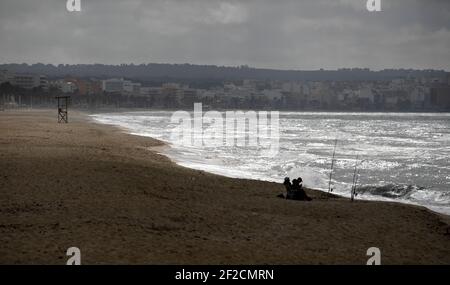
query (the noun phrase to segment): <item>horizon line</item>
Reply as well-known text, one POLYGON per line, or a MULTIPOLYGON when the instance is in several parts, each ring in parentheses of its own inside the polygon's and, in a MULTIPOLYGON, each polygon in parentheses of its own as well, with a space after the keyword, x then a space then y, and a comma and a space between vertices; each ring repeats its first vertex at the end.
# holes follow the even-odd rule
POLYGON ((316 69, 286 69, 280 68, 258 67, 250 66, 245 64, 239 65, 225 65, 209 64, 187 63, 163 63, 159 62, 135 63, 132 62, 128 63, 62 63, 52 63, 36 62, 32 63, 24 62, 20 63, 16 62, 11 62, 9 63, 0 63, 0 65, 37 65, 39 64, 48 66, 49 65, 56 67, 60 65, 66 65, 70 66, 81 65, 94 65, 117 66, 129 66, 152 65, 172 65, 181 66, 185 65, 198 66, 210 67, 227 68, 246 69, 263 70, 282 71, 291 72, 307 72, 330 71, 360 70, 366 70, 372 72, 377 72, 389 70, 419 71, 434 71, 450 73, 450 68, 449 70, 445 69, 423 68, 416 68, 396 67, 398 68, 388 67, 380 69, 372 69, 368 67, 351 67, 329 68, 329 69, 324 67, 316 69))

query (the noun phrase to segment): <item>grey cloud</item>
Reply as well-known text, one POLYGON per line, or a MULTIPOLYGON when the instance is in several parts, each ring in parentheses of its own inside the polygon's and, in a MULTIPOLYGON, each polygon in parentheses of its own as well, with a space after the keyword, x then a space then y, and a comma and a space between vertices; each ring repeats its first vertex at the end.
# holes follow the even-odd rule
POLYGON ((391 68, 432 68, 449 70, 450 48, 450 2, 443 0, 382 0, 383 12, 369 13, 365 8, 365 0, 307 0, 303 1, 285 0, 243 0, 239 1, 199 0, 132 0, 128 1, 82 0, 82 13, 70 13, 65 10, 65 0, 45 0, 37 1, 13 0, 1 0, 0 5, 0 62, 89 63, 140 63, 155 62, 236 65, 288 69, 307 69, 353 67, 368 67, 374 69, 391 68))

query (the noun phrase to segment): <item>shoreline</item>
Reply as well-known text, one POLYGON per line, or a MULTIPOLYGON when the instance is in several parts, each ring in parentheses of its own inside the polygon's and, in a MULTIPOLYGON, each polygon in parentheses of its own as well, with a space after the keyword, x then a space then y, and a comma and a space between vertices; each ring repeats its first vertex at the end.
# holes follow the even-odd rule
MULTIPOLYGON (((154 148, 158 153, 165 156, 179 166, 185 167, 189 169, 204 171, 208 173, 234 179, 247 179, 267 182, 276 183, 281 183, 283 177, 278 180, 270 179, 261 179, 261 177, 251 178, 237 175, 227 174, 227 169, 225 169, 221 166, 218 167, 223 169, 223 171, 200 168, 196 168, 195 166, 187 166, 188 162, 184 162, 180 160, 177 160, 176 156, 171 154, 171 149, 176 150, 169 143, 147 135, 133 134, 131 130, 126 127, 111 123, 103 123, 92 117, 103 113, 98 113, 94 114, 87 114, 88 118, 92 120, 93 123, 111 126, 122 130, 125 134, 134 135, 146 138, 150 138, 158 141, 165 146, 154 148)), ((450 217, 450 213, 444 210, 439 206, 433 206, 426 204, 422 204, 404 199, 387 198, 382 196, 378 196, 372 195, 373 196, 358 197, 358 200, 368 201, 389 202, 398 203, 407 205, 420 206, 426 208, 434 213, 450 217)), ((106 114, 119 113, 124 113, 144 112, 131 109, 129 110, 123 110, 116 112, 109 112, 106 114)), ((350 195, 342 193, 334 193, 332 194, 343 198, 350 199, 350 195)), ((311 188, 312 190, 328 193, 325 189, 311 188)), ((156 111, 162 111, 167 112, 167 110, 153 110, 156 111)), ((390 112, 383 112, 387 114, 393 114, 390 112)))
MULTIPOLYGON (((178 163, 175 159, 170 156, 167 152, 172 148, 169 143, 149 136, 136 135, 129 132, 126 128, 122 127, 112 124, 107 124, 99 122, 92 118, 91 115, 95 115, 94 113, 90 114, 87 114, 83 111, 77 111, 79 112, 87 117, 90 123, 107 126, 121 130, 124 134, 128 135, 141 137, 145 138, 149 138, 158 142, 160 144, 149 148, 149 150, 155 152, 160 155, 162 155, 168 159, 174 164, 178 166, 196 171, 200 171, 205 172, 212 175, 217 175, 232 179, 249 180, 248 178, 236 177, 228 176, 223 174, 210 172, 205 170, 198 169, 184 166, 178 163)), ((382 200, 384 199, 377 200, 377 198, 372 199, 356 199, 360 201, 375 202, 398 203, 403 205, 407 205, 415 207, 422 207, 426 208, 430 212, 439 216, 450 226, 450 215, 444 213, 438 212, 432 209, 425 206, 413 203, 409 203, 406 201, 398 201, 390 199, 382 200)), ((323 190, 311 188, 306 188, 310 191, 322 192, 327 195, 333 196, 349 200, 350 198, 346 196, 337 194, 330 194, 323 190)), ((250 179, 250 180, 270 183, 279 183, 274 181, 254 179, 250 179)), ((128 109, 125 111, 120 111, 117 113, 126 112, 140 112, 133 109, 128 109)), ((413 112, 399 112, 402 113, 415 113, 413 112)), ((153 110, 156 111, 168 111, 166 110, 153 110)), ((423 113, 425 114, 430 112, 418 112, 419 113, 423 113)), ((382 112, 388 114, 392 112, 382 112)), ((430 113, 441 113, 439 112, 432 112, 430 113)), ((341 112, 345 114, 345 111, 341 112)), ((372 113, 378 113, 377 111, 372 113)), ((442 113, 448 113, 447 111, 442 113)))
MULTIPOLYGON (((450 115, 450 111, 429 110, 417 111, 412 110, 406 111, 399 110, 397 111, 392 110, 388 111, 378 110, 313 110, 315 109, 307 110, 301 110, 295 109, 291 110, 268 109, 260 108, 262 109, 238 109, 244 111, 275 111, 284 112, 291 113, 289 112, 312 113, 340 113, 357 114, 361 113, 366 114, 423 114, 427 115, 432 114, 446 114, 450 115)), ((132 108, 134 107, 126 108, 127 107, 121 108, 111 107, 89 109, 91 108, 80 108, 78 107, 74 110, 87 114, 115 113, 126 112, 143 112, 152 111, 173 112, 178 111, 181 109, 179 108, 168 109, 164 108, 132 108)), ((6 108, 5 111, 14 111, 29 110, 33 111, 40 110, 48 110, 48 107, 42 107, 36 106, 31 108, 29 107, 20 107, 6 108)), ((235 108, 217 108, 213 110, 221 111, 236 110, 235 108)), ((193 111, 193 108, 186 110, 189 111, 193 111)))
POLYGON ((393 202, 359 201, 352 203, 341 197, 329 197, 324 192, 307 189, 307 193, 315 199, 311 202, 288 201, 275 197, 284 190, 282 184, 253 180, 229 178, 181 166, 156 151, 168 145, 158 140, 124 133, 117 127, 91 122, 84 113, 72 112, 69 124, 57 125, 55 111, 0 111, 0 129, 1 167, 4 171, 0 200, 0 264, 64 264, 65 250, 70 246, 80 246, 86 264, 337 264, 365 264, 367 247, 377 246, 382 249, 382 264, 450 264, 449 217, 421 207, 393 202))

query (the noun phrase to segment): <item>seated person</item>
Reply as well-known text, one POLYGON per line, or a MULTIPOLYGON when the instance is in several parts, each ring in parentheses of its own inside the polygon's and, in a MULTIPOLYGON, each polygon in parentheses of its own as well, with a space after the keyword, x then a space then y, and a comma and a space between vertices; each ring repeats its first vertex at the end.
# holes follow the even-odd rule
POLYGON ((283 185, 285 186, 286 190, 286 197, 284 198, 289 199, 293 199, 293 188, 289 178, 287 176, 284 180, 283 185))
POLYGON ((301 177, 297 178, 299 179, 294 179, 292 183, 292 187, 294 191, 294 199, 296 200, 309 201, 313 200, 309 197, 308 197, 306 193, 302 187, 302 183, 303 181, 301 177))

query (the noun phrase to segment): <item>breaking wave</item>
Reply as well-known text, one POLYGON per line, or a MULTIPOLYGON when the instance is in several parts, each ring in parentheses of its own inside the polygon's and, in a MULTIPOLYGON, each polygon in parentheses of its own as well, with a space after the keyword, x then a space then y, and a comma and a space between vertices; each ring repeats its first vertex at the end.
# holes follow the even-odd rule
POLYGON ((91 115, 97 122, 116 125, 133 134, 151 137, 165 141, 172 147, 163 153, 181 165, 231 177, 266 180, 281 183, 284 177, 302 177, 306 186, 324 191, 328 190, 330 165, 335 139, 338 138, 332 183, 333 193, 349 197, 357 154, 364 162, 359 165, 360 175, 358 182, 358 199, 393 201, 421 205, 441 213, 450 214, 450 169, 448 159, 450 155, 450 114, 342 113, 318 113, 280 112, 280 146, 278 156, 268 159, 260 149, 231 146, 211 147, 194 147, 181 145, 171 137, 171 131, 175 126, 169 121, 173 112, 163 111, 151 111, 149 112, 129 112, 91 115))
POLYGON ((356 189, 359 194, 367 194, 395 199, 398 198, 404 198, 402 199, 408 198, 411 194, 419 190, 423 190, 426 188, 415 185, 401 185, 390 184, 386 185, 378 186, 373 185, 369 185, 361 186, 356 189))

